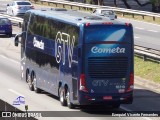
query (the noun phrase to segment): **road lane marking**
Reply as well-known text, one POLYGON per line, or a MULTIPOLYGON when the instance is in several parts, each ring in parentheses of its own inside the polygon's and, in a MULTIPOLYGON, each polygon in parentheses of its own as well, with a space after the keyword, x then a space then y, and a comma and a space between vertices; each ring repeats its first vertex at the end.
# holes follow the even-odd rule
POLYGON ((5 59, 9 60, 15 63, 19 64, 19 62, 13 59, 11 59, 3 55, 0 55, 0 57, 1 57, 5 59))
POLYGON ((151 30, 147 30, 150 32, 156 32, 157 33, 159 31, 151 30))
POLYGON ((135 39, 139 39, 141 37, 135 36, 134 37, 135 39))
POLYGON ((20 93, 12 89, 8 89, 8 91, 9 91, 19 96, 20 96, 24 97, 25 96, 20 93))
POLYGON ((135 27, 137 29, 143 30, 145 28, 135 27))

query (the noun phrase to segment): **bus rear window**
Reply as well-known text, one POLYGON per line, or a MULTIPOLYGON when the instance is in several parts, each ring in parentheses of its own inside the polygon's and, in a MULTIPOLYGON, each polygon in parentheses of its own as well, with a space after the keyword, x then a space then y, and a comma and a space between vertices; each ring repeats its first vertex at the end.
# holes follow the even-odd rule
POLYGON ((85 36, 84 34, 85 38, 84 36, 85 43, 103 42, 107 41, 116 42, 123 42, 130 43, 132 39, 132 30, 130 26, 120 25, 95 25, 97 26, 93 25, 89 25, 91 26, 88 26, 84 28, 85 30, 84 29, 85 33, 84 31, 85 36))

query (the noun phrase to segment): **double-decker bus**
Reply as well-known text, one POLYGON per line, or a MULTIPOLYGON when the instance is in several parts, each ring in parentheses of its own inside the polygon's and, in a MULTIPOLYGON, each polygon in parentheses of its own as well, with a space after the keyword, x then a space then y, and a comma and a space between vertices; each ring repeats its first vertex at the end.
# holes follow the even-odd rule
POLYGON ((43 90, 54 95, 59 97, 61 105, 65 106, 66 104, 69 108, 73 108, 77 105, 95 105, 99 104, 106 105, 111 105, 117 109, 122 104, 131 104, 133 100, 134 72, 134 49, 133 28, 130 23, 123 23, 117 20, 110 20, 107 18, 99 17, 91 14, 78 11, 54 8, 56 9, 42 10, 30 10, 25 13, 22 28, 22 33, 15 37, 15 45, 18 46, 19 36, 21 36, 21 78, 27 82, 31 91, 40 92, 43 90))

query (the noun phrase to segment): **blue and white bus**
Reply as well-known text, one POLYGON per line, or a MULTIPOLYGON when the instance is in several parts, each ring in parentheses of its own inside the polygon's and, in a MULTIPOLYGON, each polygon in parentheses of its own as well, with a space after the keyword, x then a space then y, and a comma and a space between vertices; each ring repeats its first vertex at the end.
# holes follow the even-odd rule
POLYGON ((134 49, 133 28, 130 23, 123 23, 116 20, 110 20, 107 18, 100 17, 87 13, 76 11, 56 8, 58 9, 42 10, 30 10, 24 15, 24 19, 22 29, 23 32, 15 37, 15 45, 18 46, 18 36, 21 36, 21 65, 22 79, 27 82, 31 91, 40 92, 43 90, 60 98, 60 102, 63 106, 68 105, 69 108, 73 108, 77 105, 95 105, 99 104, 106 105, 111 105, 117 109, 122 104, 131 104, 133 99, 134 73, 134 49))

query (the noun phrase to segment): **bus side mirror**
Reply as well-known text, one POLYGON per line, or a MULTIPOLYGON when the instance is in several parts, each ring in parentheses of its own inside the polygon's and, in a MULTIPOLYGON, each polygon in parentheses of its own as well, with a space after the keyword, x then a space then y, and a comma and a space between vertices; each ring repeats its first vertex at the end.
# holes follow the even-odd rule
POLYGON ((21 37, 21 34, 17 34, 14 39, 14 42, 15 46, 18 46, 19 42, 20 44, 19 37, 21 37))

